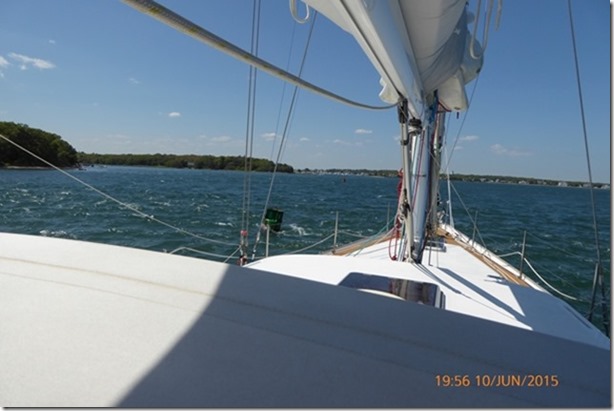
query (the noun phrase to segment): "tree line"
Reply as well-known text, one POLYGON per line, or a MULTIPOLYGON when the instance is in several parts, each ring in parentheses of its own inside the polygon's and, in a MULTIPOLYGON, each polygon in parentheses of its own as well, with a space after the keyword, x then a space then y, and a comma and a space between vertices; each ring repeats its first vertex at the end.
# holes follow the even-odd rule
MULTIPOLYGON (((157 153, 155 154, 100 154, 79 152, 78 155, 80 163, 84 165, 95 164, 114 165, 137 166, 148 166, 178 168, 210 169, 217 170, 245 170, 245 156, 186 155, 164 154, 157 153)), ((273 171, 276 164, 269 160, 256 158, 251 158, 251 170, 256 171, 269 172, 273 171)), ((278 164, 277 172, 293 173, 294 170, 292 166, 285 164, 278 164)))
MULTIPOLYGON (((84 164, 124 165, 135 166, 150 166, 223 170, 243 170, 245 166, 245 157, 241 156, 185 155, 161 154, 101 154, 78 152, 59 135, 39 129, 30 127, 26 124, 11 122, 0 122, 0 135, 19 145, 55 166, 64 168, 77 167, 84 164)), ((47 163, 39 160, 35 157, 0 137, 0 167, 49 167, 47 163)), ((255 171, 272 172, 276 165, 270 160, 251 158, 251 170, 255 171)), ((294 173, 293 167, 286 164, 279 164, 277 168, 278 172, 294 173)))
MULTIPOLYGON (((60 136, 40 129, 32 128, 25 124, 10 122, 0 122, 0 135, 5 137, 49 162, 59 167, 75 167, 78 163, 77 151, 67 142, 63 140, 60 136)), ((7 141, 0 138, 0 167, 48 167, 48 165, 7 141)))

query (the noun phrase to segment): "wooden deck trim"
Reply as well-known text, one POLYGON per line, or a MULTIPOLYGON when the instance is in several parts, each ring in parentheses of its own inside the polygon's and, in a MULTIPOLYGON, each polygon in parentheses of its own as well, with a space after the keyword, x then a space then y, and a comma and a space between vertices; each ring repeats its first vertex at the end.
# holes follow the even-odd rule
POLYGON ((488 257, 480 253, 468 244, 458 241, 447 232, 441 229, 438 229, 438 235, 444 238, 445 242, 449 244, 453 244, 461 247, 495 271, 503 278, 509 282, 526 287, 531 287, 524 280, 493 261, 488 257))

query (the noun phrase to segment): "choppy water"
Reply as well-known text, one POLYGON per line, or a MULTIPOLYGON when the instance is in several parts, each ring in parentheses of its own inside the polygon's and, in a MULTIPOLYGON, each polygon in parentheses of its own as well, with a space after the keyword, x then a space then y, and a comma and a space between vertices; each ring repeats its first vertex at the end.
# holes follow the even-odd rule
MULTIPOLYGON (((129 167, 93 167, 83 171, 70 171, 73 175, 147 215, 216 243, 193 237, 152 220, 132 210, 124 208, 56 171, 44 170, 0 170, 0 231, 59 237, 130 246, 168 252, 184 247, 228 257, 237 249, 242 223, 244 174, 240 172, 129 167)), ((498 254, 520 251, 524 232, 527 231, 526 255, 533 265, 550 283, 564 292, 580 298, 583 302, 568 301, 584 314, 588 311, 596 254, 589 189, 455 182, 452 196, 456 227, 471 237, 475 231, 471 219, 477 217, 476 237, 498 254)), ((270 254, 275 254, 297 250, 312 245, 328 235, 332 238, 306 252, 316 252, 331 248, 337 212, 339 217, 339 244, 372 235, 387 228, 396 207, 396 179, 360 176, 277 174, 270 204, 284 210, 283 230, 271 236, 270 254)), ((609 288, 611 249, 610 190, 595 190, 601 252, 609 288)), ((252 195, 249 220, 250 251, 263 210, 271 176, 267 173, 252 173, 252 195)), ((257 256, 263 256, 265 246, 262 242, 257 249, 257 256)), ((187 249, 179 253, 204 257, 187 249)), ((507 259, 515 265, 520 261, 516 255, 507 259)), ((442 186, 442 199, 447 200, 447 190, 442 186)))

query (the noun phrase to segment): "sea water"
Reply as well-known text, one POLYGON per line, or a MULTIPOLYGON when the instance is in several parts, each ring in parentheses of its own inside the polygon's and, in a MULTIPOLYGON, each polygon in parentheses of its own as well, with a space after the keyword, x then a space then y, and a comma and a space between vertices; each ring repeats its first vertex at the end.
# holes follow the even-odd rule
MULTIPOLYGON (((259 259, 265 254, 264 235, 255 243, 273 174, 225 171, 137 167, 97 166, 68 172, 91 187, 85 186, 55 170, 0 170, 0 231, 93 241, 235 262, 242 229, 247 231, 248 251, 259 259)), ((568 302, 584 315, 588 312, 594 271, 597 258, 596 239, 600 242, 600 252, 609 296, 611 253, 611 216, 610 190, 594 190, 598 232, 595 236, 590 191, 585 188, 577 188, 508 184, 453 182, 451 187, 454 223, 456 227, 500 255, 521 252, 525 235, 525 256, 544 279, 555 288, 580 300, 568 302)), ((332 248, 336 223, 338 227, 337 243, 341 244, 377 234, 390 228, 397 206, 397 178, 349 175, 276 174, 268 205, 283 211, 282 230, 270 234, 270 255, 303 250, 309 254, 332 248)), ((441 205, 447 209, 447 185, 441 184, 441 205)), ((521 258, 516 254, 505 258, 517 267, 521 258)), ((523 272, 540 282, 525 264, 523 272)))

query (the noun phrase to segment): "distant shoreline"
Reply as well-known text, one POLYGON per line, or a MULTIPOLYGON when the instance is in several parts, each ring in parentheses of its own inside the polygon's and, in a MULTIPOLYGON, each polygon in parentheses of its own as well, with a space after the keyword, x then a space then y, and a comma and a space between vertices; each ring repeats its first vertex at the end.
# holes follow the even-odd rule
MULTIPOLYGON (((589 188, 590 184, 586 182, 543 179, 537 178, 504 176, 452 174, 450 180, 455 181, 476 182, 498 184, 512 184, 563 187, 582 188, 589 188)), ((378 170, 356 169, 308 169, 294 169, 295 174, 334 175, 350 175, 380 177, 397 177, 397 170, 378 170)), ((53 167, 31 166, 17 166, 6 165, 0 166, 0 170, 53 170, 53 167)), ((92 166, 118 166, 143 167, 140 165, 123 165, 98 163, 96 164, 89 164, 72 167, 64 167, 64 169, 79 169, 84 170, 92 166)), ((592 187, 599 189, 611 189, 611 184, 595 182, 592 187)), ((159 166, 152 167, 173 168, 192 168, 190 167, 179 167, 159 166)), ((440 178, 444 179, 447 177, 441 174, 440 178)), ((240 170, 227 170, 225 171, 242 171, 240 170)))
MULTIPOLYGON (((450 174, 450 180, 455 181, 508 184, 531 185, 566 187, 574 187, 589 188, 590 184, 586 182, 562 180, 555 180, 527 177, 500 176, 486 175, 460 174, 450 174)), ((310 169, 299 169, 294 172, 301 174, 321 174, 344 175, 357 175, 387 177, 397 177, 397 170, 370 170, 362 169, 358 170, 352 169, 310 169)), ((610 183, 593 182, 593 187, 600 189, 610 189, 610 183)), ((448 177, 442 174, 440 178, 444 179, 448 177)))

